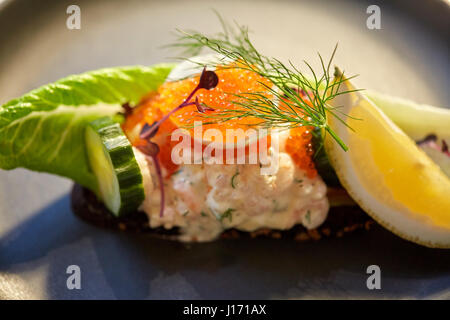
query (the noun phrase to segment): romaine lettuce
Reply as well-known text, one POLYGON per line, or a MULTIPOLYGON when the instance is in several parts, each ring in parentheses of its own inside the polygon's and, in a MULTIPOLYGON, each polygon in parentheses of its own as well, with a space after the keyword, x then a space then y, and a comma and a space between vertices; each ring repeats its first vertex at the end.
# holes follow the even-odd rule
POLYGON ((127 102, 134 106, 146 94, 155 90, 163 83, 173 66, 166 64, 161 64, 150 67, 140 66, 109 68, 85 73, 68 77, 34 90, 17 99, 12 100, 0 107, 0 168, 7 170, 22 167, 36 171, 48 172, 69 178, 84 186, 93 190, 97 188, 95 178, 89 168, 85 147, 84 132, 86 124, 95 119, 107 115, 114 115, 121 109, 121 105, 127 102))

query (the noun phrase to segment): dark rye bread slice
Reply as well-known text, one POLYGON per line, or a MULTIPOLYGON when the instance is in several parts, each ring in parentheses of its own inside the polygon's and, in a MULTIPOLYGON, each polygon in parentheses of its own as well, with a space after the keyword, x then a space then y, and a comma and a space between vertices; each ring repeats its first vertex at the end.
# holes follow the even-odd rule
MULTIPOLYGON (((357 206, 338 206, 330 209, 327 219, 319 228, 312 230, 307 230, 304 226, 298 225, 291 229, 282 231, 265 228, 252 232, 242 232, 234 229, 226 230, 220 237, 230 239, 244 237, 269 237, 277 239, 282 238, 290 238, 298 241, 319 240, 324 237, 341 237, 345 234, 359 230, 369 230, 374 221, 357 206)), ((119 218, 113 216, 97 198, 95 194, 79 185, 75 184, 72 190, 71 199, 71 205, 74 213, 82 219, 99 227, 109 228, 136 233, 143 233, 160 238, 171 239, 176 240, 179 230, 178 228, 167 229, 163 228, 150 228, 148 224, 148 218, 144 212, 138 211, 119 218)))

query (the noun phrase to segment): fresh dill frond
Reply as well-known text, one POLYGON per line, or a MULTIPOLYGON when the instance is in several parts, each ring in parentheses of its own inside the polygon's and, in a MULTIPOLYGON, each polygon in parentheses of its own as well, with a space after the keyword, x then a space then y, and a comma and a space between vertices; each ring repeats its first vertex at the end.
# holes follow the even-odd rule
POLYGON ((270 84, 259 82, 264 87, 264 92, 245 92, 238 94, 232 94, 237 100, 229 101, 240 108, 226 109, 203 115, 213 123, 220 123, 236 119, 244 119, 248 117, 261 120, 250 125, 268 128, 277 128, 288 129, 301 126, 310 126, 323 129, 326 134, 330 134, 343 149, 347 151, 347 146, 327 124, 327 116, 332 115, 345 124, 342 118, 346 116, 340 112, 338 108, 334 108, 330 105, 330 101, 339 95, 345 94, 356 90, 339 92, 340 87, 343 82, 354 77, 344 78, 343 73, 338 77, 333 79, 330 74, 331 65, 337 49, 336 45, 327 63, 323 61, 322 55, 318 54, 321 65, 321 75, 315 72, 308 62, 303 61, 312 76, 308 77, 290 61, 286 64, 275 58, 263 55, 255 48, 250 39, 247 27, 236 24, 236 28, 231 27, 218 15, 224 31, 212 36, 207 36, 199 32, 191 31, 187 32, 178 30, 178 37, 176 42, 169 46, 183 49, 183 53, 187 55, 199 55, 204 48, 208 48, 223 58, 215 62, 210 62, 210 66, 219 69, 235 68, 251 71, 267 80, 270 84), (230 64, 224 64, 224 60, 237 62, 230 64))

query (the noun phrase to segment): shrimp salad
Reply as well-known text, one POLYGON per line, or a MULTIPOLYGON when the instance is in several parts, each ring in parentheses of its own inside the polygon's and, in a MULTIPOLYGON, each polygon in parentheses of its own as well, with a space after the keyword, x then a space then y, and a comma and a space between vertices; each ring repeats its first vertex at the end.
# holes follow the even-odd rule
POLYGON ((284 150, 283 142, 279 154, 279 166, 273 175, 261 175, 259 164, 204 164, 200 165, 194 164, 181 165, 172 175, 164 180, 166 193, 163 216, 159 216, 160 196, 153 162, 147 160, 139 150, 135 149, 136 158, 143 174, 146 198, 140 208, 148 216, 150 228, 163 227, 167 229, 179 227, 181 233, 179 241, 210 241, 215 239, 224 231, 231 228, 249 232, 264 228, 287 230, 298 224, 302 224, 308 229, 314 229, 325 221, 329 207, 326 195, 327 187, 318 174, 311 179, 304 170, 296 166, 291 155, 284 150))

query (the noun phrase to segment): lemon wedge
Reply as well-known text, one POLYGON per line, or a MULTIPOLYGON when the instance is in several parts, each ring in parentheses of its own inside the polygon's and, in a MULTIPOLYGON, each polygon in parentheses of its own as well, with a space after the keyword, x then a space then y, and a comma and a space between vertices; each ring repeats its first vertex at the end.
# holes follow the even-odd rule
MULTIPOLYGON (((436 164, 421 150, 416 146, 415 142, 400 129, 373 103, 359 92, 351 92, 337 96, 332 101, 331 105, 347 116, 341 118, 343 122, 332 116, 327 117, 329 126, 346 144, 350 150, 344 151, 328 134, 325 139, 325 147, 331 163, 344 187, 359 206, 381 225, 402 238, 425 246, 439 248, 450 248, 450 180, 436 164)), ((354 86, 347 80, 339 86, 341 92, 354 90, 354 86)), ((335 76, 342 77, 338 69, 335 76)))

